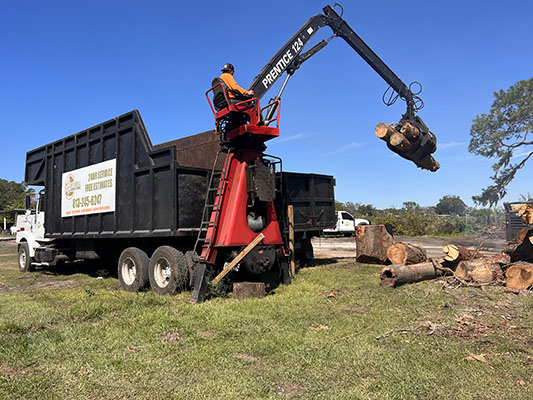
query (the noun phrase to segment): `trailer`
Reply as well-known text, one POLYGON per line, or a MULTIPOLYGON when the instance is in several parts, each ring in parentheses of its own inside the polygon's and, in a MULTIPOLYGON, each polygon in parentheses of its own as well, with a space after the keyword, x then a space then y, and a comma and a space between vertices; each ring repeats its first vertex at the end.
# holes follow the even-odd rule
MULTIPOLYGON (((158 145, 152 144, 139 112, 134 110, 113 119, 28 152, 26 157, 25 184, 41 187, 36 210, 27 213, 28 228, 17 233, 19 269, 24 272, 31 270, 36 266, 79 259, 112 261, 117 263, 120 283, 125 290, 136 291, 144 289, 149 283, 158 293, 169 294, 191 289, 199 255, 197 244, 198 235, 203 230, 202 219, 210 181, 224 163, 225 152, 220 154, 220 140, 214 131, 210 131, 158 145), (154 256, 170 253, 168 258, 176 261, 176 265, 150 264, 154 256), (207 168, 218 156, 219 160, 213 168, 207 168)), ((321 229, 334 225, 334 178, 326 175, 289 173, 278 170, 276 174, 276 206, 284 242, 288 242, 289 223, 286 219, 288 205, 295 206, 297 219, 294 228, 297 240, 294 257, 309 258, 310 238, 319 234, 321 229)), ((233 272, 231 278, 235 280, 250 279, 261 281, 267 271, 261 271, 252 278, 243 269, 233 272)), ((287 282, 289 277, 283 276, 278 262, 268 266, 280 280, 287 282)))

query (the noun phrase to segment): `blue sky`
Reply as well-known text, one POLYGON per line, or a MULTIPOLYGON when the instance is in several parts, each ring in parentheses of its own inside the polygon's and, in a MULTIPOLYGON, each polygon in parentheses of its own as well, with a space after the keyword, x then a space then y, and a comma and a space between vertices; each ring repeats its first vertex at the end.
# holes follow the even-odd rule
MULTIPOLYGON (((285 170, 335 175, 337 200, 370 203, 382 208, 413 201, 425 206, 434 205, 443 195, 458 195, 472 206, 471 197, 490 183, 492 161, 467 153, 471 122, 476 115, 490 111, 494 92, 533 76, 533 35, 531 31, 532 1, 390 1, 368 2, 343 1, 344 18, 405 83, 417 80, 423 84, 421 116, 439 140, 435 157, 442 166, 436 174, 424 171, 393 153, 373 134, 376 123, 398 121, 406 108, 402 100, 387 108, 380 99, 388 85, 340 38, 334 39, 327 47, 304 64, 290 80, 282 98, 280 137, 268 143, 268 153, 282 157, 285 170)), ((0 109, 2 148, 0 159, 0 178, 22 182, 26 152, 134 109, 139 109, 154 145, 211 129, 215 124, 204 94, 225 61, 236 65, 236 81, 246 88, 266 63, 312 15, 320 13, 327 0, 253 2, 249 1, 209 1, 181 2, 155 1, 43 1, 3 2, 0 9, 1 63, 0 109)), ((532 193, 532 164, 526 166, 511 183, 506 201, 517 201, 520 194, 532 193)), ((330 28, 323 28, 315 37, 315 41, 330 36, 330 28)), ((276 86, 265 97, 276 94, 276 86)))

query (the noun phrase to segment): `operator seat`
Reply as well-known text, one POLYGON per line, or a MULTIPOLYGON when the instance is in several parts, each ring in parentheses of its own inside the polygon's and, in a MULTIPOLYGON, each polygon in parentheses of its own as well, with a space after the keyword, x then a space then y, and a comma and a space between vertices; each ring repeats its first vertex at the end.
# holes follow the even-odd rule
POLYGON ((226 97, 229 100, 230 104, 235 104, 247 99, 248 97, 243 96, 240 92, 232 89, 229 89, 224 81, 220 77, 216 77, 212 80, 213 94, 213 104, 217 112, 224 108, 229 107, 226 101, 226 97), (231 93, 236 97, 230 98, 229 93, 231 93))

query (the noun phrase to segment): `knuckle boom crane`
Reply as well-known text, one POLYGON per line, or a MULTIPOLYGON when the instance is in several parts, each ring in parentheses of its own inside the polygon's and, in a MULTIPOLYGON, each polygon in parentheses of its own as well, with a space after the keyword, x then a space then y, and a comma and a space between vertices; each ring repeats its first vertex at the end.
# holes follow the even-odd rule
POLYGON ((248 90, 253 90, 254 97, 247 99, 230 98, 228 89, 220 78, 215 78, 206 95, 215 117, 216 130, 221 139, 221 152, 225 154, 222 170, 217 172, 218 155, 214 163, 203 213, 202 221, 195 247, 200 254, 195 272, 192 298, 194 302, 202 302, 206 295, 208 270, 223 265, 222 271, 211 282, 216 283, 234 267, 243 271, 249 280, 273 270, 278 270, 282 280, 287 281, 289 261, 291 257, 283 223, 278 217, 283 212, 276 203, 276 168, 280 166, 281 160, 265 155, 265 142, 279 136, 280 99, 289 79, 304 62, 323 48, 335 37, 341 37, 384 79, 397 95, 391 97, 390 105, 399 97, 406 102, 407 108, 400 121, 395 125, 377 124, 376 135, 385 141, 390 149, 405 158, 412 161, 420 168, 435 171, 440 167, 431 155, 436 149, 436 138, 416 113, 422 106, 422 100, 407 86, 396 75, 330 6, 325 6, 322 13, 311 17, 303 26, 272 58, 255 78, 248 90), (304 47, 319 29, 326 26, 332 29, 333 35, 302 54, 304 47), (260 100, 285 72, 286 76, 279 92, 266 106, 261 107, 260 100))
POLYGON ((430 157, 431 153, 436 152, 436 137, 428 128, 416 112, 423 107, 423 102, 418 96, 419 92, 415 94, 380 58, 337 13, 330 5, 323 7, 323 14, 312 16, 292 38, 272 57, 255 78, 250 87, 256 97, 260 99, 286 71, 285 79, 281 88, 274 100, 279 100, 289 79, 302 64, 319 51, 326 47, 333 38, 340 37, 351 47, 369 64, 397 95, 387 105, 392 104, 398 96, 406 102, 407 108, 399 123, 394 128, 379 124, 376 128, 376 135, 387 142, 389 149, 416 164, 421 168, 436 171, 439 167, 438 163, 430 157), (321 41, 302 54, 303 49, 317 31, 326 26, 330 27, 334 34, 327 39, 321 41), (395 135, 396 131, 404 135, 395 135), (408 141, 403 140, 405 135, 408 141), (394 134, 391 144, 390 139, 394 134))

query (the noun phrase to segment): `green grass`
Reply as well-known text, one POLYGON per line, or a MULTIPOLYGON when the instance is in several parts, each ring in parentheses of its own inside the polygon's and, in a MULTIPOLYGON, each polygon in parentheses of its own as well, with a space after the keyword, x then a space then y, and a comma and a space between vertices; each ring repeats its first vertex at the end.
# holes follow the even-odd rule
POLYGON ((190 292, 168 298, 149 293, 134 294, 121 291, 116 278, 97 279, 97 269, 78 265, 23 274, 18 272, 14 247, 0 247, 0 399, 266 399, 273 398, 346 399, 525 399, 533 397, 533 344, 532 325, 533 297, 528 293, 518 295, 506 294, 501 289, 443 288, 442 281, 425 282, 393 289, 379 287, 379 268, 346 261, 320 264, 299 272, 292 285, 279 288, 264 299, 235 300, 218 298, 199 305, 189 305, 190 292), (464 359, 472 354, 484 356, 488 363, 464 359))

